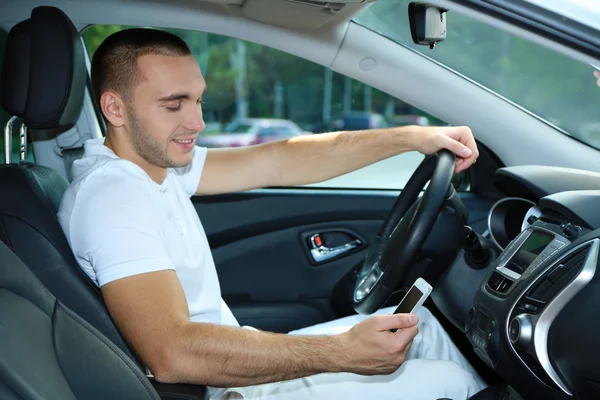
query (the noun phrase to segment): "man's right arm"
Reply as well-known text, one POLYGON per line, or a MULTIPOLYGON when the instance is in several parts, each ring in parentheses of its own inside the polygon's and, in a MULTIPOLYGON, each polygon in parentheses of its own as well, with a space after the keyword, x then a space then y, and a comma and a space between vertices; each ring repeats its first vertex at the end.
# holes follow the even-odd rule
POLYGON ((346 334, 326 337, 301 337, 259 332, 238 328, 191 322, 189 310, 183 289, 174 269, 162 235, 161 204, 152 200, 153 186, 148 184, 147 179, 136 167, 128 171, 127 179, 123 179, 123 169, 129 168, 129 164, 120 165, 115 163, 88 177, 85 185, 79 190, 70 220, 70 242, 77 257, 92 264, 107 307, 119 330, 159 381, 196 383, 219 387, 241 386, 305 376, 321 372, 347 371, 367 374, 390 373, 403 361, 406 345, 417 332, 416 325, 393 335, 388 329, 405 327, 397 321, 407 317, 390 316, 373 318, 359 324, 346 334))
POLYGON ((269 333, 205 323, 190 322, 188 307, 182 287, 175 272, 170 269, 131 276, 113 281, 102 287, 102 293, 109 311, 118 328, 159 381, 201 384, 217 387, 236 387, 292 379, 325 372, 352 372, 366 375, 389 374, 396 370, 404 360, 408 346, 418 331, 416 324, 417 317, 405 315, 383 315, 369 318, 345 333, 333 336, 298 336, 269 333), (401 328, 397 333, 389 332, 393 328, 401 328))

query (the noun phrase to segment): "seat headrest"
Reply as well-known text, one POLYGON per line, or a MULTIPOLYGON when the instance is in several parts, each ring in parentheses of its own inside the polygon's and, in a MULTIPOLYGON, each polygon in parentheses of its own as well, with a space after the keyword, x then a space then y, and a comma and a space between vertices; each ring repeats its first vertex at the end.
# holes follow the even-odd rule
POLYGON ((3 109, 8 113, 22 118, 25 125, 31 129, 67 129, 75 124, 81 112, 86 81, 85 51, 76 29, 70 19, 60 10, 54 7, 42 6, 33 9, 30 19, 20 22, 10 30, 6 45, 0 84, 0 99, 3 109))

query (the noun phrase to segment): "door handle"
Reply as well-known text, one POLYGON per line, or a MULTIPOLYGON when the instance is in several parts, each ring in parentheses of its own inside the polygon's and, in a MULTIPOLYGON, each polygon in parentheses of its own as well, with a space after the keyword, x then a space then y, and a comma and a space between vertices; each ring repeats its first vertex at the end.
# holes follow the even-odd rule
POLYGON ((323 262, 348 252, 360 246, 363 243, 358 239, 356 239, 344 244, 334 247, 328 247, 323 244, 320 234, 316 234, 310 236, 310 245, 311 247, 310 252, 312 257, 314 261, 318 263, 323 262))

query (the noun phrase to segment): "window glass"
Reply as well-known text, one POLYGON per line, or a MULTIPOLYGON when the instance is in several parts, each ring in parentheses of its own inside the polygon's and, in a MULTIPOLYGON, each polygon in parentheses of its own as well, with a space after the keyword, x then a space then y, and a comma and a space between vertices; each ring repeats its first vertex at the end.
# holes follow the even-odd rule
MULTIPOLYGON (((443 121, 383 92, 307 60, 258 44, 218 35, 193 31, 165 29, 185 39, 204 74, 208 89, 203 98, 203 107, 206 129, 198 136, 198 144, 207 147, 233 147, 257 144, 300 135, 310 135, 339 130, 357 130, 414 124, 424 125, 445 124, 443 121)), ((421 154, 411 152, 394 157, 334 179, 310 186, 342 188, 402 189, 423 158, 421 154)), ((86 29, 83 35, 90 57, 107 36, 126 27, 94 25, 86 29)))
POLYGON ((411 0, 379 0, 356 17, 354 21, 424 55, 477 82, 563 130, 575 138, 600 149, 600 90, 594 72, 598 73, 596 67, 573 59, 539 44, 453 11, 447 12, 447 38, 432 49, 414 44, 412 40, 408 16, 408 6, 411 0))
POLYGON ((277 135, 277 131, 279 131, 275 128, 270 127, 266 128, 261 128, 257 134, 263 137, 273 137, 277 135))
POLYGON ((293 134, 293 132, 289 127, 285 126, 280 126, 279 128, 278 126, 278 131, 283 135, 292 136, 293 134))

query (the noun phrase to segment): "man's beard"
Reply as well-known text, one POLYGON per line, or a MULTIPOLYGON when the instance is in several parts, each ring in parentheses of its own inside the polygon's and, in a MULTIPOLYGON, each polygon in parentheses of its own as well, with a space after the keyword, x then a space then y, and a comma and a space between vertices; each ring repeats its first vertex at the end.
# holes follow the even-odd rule
POLYGON ((169 157, 166 148, 162 148, 160 143, 156 139, 146 132, 140 122, 137 118, 134 111, 128 108, 128 116, 130 123, 130 134, 134 151, 149 164, 164 168, 178 168, 188 166, 189 161, 178 163, 169 157))

